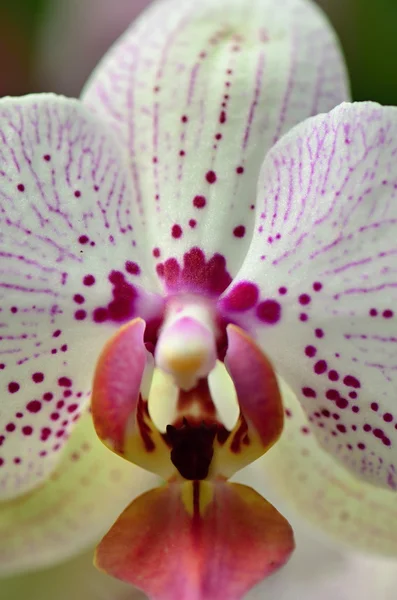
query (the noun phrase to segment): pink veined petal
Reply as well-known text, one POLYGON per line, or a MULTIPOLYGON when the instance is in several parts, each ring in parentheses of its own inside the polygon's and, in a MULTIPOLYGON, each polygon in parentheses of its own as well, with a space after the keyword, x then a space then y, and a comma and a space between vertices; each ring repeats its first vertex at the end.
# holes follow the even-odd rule
POLYGON ((155 4, 131 27, 100 64, 83 92, 83 101, 104 117, 118 133, 129 153, 130 166, 140 210, 140 223, 148 238, 147 252, 156 259, 151 266, 167 288, 172 288, 178 283, 203 285, 203 276, 212 292, 224 291, 241 264, 249 243, 253 226, 257 177, 265 153, 282 134, 304 118, 332 108, 348 96, 343 62, 333 33, 318 8, 305 0, 248 0, 194 1, 167 0, 155 4))
POLYGON ((109 452, 97 438, 92 423, 91 415, 86 412, 74 431, 57 469, 41 487, 23 496, 1 504, 0 511, 0 575, 7 575, 53 565, 77 554, 98 541, 133 497, 147 490, 156 481, 148 473, 109 452))
MULTIPOLYGON (((260 486, 259 491, 277 505, 295 529, 295 524, 304 521, 312 526, 313 531, 325 533, 329 540, 344 544, 345 550, 359 549, 364 552, 392 557, 397 557, 397 517, 396 494, 391 490, 383 489, 364 482, 354 476, 318 445, 316 438, 310 430, 310 424, 297 398, 285 384, 281 387, 286 413, 285 427, 279 442, 255 465, 255 477, 258 482, 263 481, 264 493, 260 486)), ((376 466, 374 459, 368 459, 368 468, 376 466)), ((244 477, 237 481, 247 482, 244 477)), ((299 548, 299 537, 296 546, 299 548)), ((395 561, 393 568, 395 573, 395 561)))
POLYGON ((122 323, 138 313, 149 319, 155 300, 139 288, 141 284, 151 288, 139 250, 145 244, 136 227, 134 198, 123 154, 110 132, 77 101, 51 95, 43 95, 0 101, 0 354, 0 498, 9 498, 28 491, 43 481, 56 466, 59 454, 89 396, 94 365, 103 344, 122 323))
POLYGON ((320 115, 301 124, 283 138, 266 158, 259 182, 259 202, 254 239, 237 280, 256 282, 260 288, 259 300, 247 315, 247 326, 254 329, 277 370, 299 397, 310 422, 310 428, 323 447, 360 478, 393 490, 397 490, 397 412, 396 403, 397 343, 397 237, 397 177, 395 166, 397 147, 397 108, 381 108, 375 103, 342 104, 327 115, 320 115))

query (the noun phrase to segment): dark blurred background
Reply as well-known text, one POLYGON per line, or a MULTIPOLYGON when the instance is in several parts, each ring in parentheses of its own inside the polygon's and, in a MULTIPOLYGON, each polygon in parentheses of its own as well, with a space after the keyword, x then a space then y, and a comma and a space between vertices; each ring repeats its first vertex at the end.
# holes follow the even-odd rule
MULTIPOLYGON (((0 95, 16 95, 37 91, 53 91, 77 96, 86 78, 99 58, 139 12, 148 4, 150 0, 0 0, 0 95)), ((332 22, 341 40, 350 72, 354 100, 375 100, 385 104, 397 105, 397 84, 396 67, 397 45, 397 0, 318 0, 332 22)))

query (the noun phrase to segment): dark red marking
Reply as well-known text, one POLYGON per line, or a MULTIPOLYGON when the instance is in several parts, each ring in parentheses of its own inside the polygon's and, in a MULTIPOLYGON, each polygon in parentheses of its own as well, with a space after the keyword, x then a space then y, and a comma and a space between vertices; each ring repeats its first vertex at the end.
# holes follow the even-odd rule
POLYGON ((237 311, 241 312, 246 311, 254 307, 258 301, 259 295, 258 287, 254 284, 249 282, 240 282, 234 287, 232 289, 223 300, 222 304, 225 310, 237 311))
POLYGON ((207 181, 209 184, 213 184, 216 182, 217 178, 216 173, 212 170, 211 170, 207 172, 205 177, 207 181))
POLYGON ((199 425, 190 425, 188 421, 184 418, 182 427, 175 427, 169 424, 166 431, 167 443, 172 449, 170 456, 172 462, 184 479, 196 481, 205 479, 208 475, 209 469, 213 456, 213 445, 217 429, 216 425, 207 425, 203 423, 199 425))
POLYGON ((171 233, 173 238, 178 239, 182 237, 182 229, 180 225, 179 224, 175 224, 172 226, 171 233))
POLYGON ((139 275, 141 271, 139 266, 137 263, 129 261, 126 261, 125 266, 126 271, 130 274, 135 275, 139 275))
POLYGON ((258 318, 262 321, 268 324, 272 325, 277 323, 281 318, 281 306, 276 300, 269 299, 260 303, 257 308, 256 313, 258 318))
POLYGON ((242 238, 245 236, 245 232, 246 232, 245 226, 241 225, 238 226, 233 229, 233 235, 238 238, 242 238))
POLYGON ((193 204, 195 208, 200 209, 204 208, 206 204, 206 199, 204 196, 198 195, 196 196, 195 196, 193 200, 193 204))
POLYGON ((232 283, 232 278, 226 268, 226 260, 222 255, 218 254, 213 255, 209 260, 206 260, 204 253, 200 248, 194 247, 184 255, 182 269, 176 258, 169 258, 164 263, 157 265, 157 272, 160 277, 164 278, 167 287, 176 291, 188 290, 194 292, 202 293, 214 296, 218 296, 232 283))

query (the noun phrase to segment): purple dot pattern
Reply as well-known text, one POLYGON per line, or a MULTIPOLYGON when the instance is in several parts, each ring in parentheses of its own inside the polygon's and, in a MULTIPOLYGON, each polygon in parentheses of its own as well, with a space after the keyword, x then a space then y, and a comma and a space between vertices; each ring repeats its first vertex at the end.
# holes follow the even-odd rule
POLYGON ((259 286, 260 305, 245 317, 246 326, 256 333, 280 374, 299 396, 314 434, 322 445, 360 478, 397 491, 397 309, 396 233, 397 219, 397 175, 395 168, 397 149, 397 109, 380 107, 372 102, 358 105, 342 105, 327 115, 299 125, 268 154, 260 178, 257 219, 253 242, 238 277, 244 282, 248 276, 259 286), (260 306, 269 306, 269 301, 280 305, 280 318, 272 325, 263 318, 260 306))
POLYGON ((89 399, 92 376, 98 354, 106 341, 122 322, 138 313, 149 318, 156 309, 155 302, 140 286, 146 283, 142 261, 137 256, 138 245, 133 224, 139 208, 130 201, 134 197, 128 172, 124 172, 120 151, 101 123, 77 102, 43 95, 35 100, 2 100, 0 104, 0 134, 3 141, 0 171, 0 248, 1 258, 0 281, 0 417, 0 498, 6 499, 30 490, 46 478, 58 462, 61 452, 89 399), (107 313, 100 323, 95 318, 96 311, 101 308, 107 313), (111 280, 113 272, 118 272, 118 281, 111 280))
POLYGON ((220 253, 226 258, 230 275, 235 276, 249 245, 255 217, 254 205, 258 175, 265 153, 282 134, 309 115, 329 110, 347 97, 343 64, 331 33, 325 26, 322 16, 298 0, 287 0, 280 5, 268 0, 250 0, 249 11, 244 0, 205 0, 188 4, 172 0, 166 5, 153 6, 147 16, 111 50, 85 90, 83 101, 98 113, 104 115, 128 150, 134 188, 139 209, 139 227, 146 232, 151 244, 149 252, 158 247, 165 258, 174 257, 181 263, 186 252, 197 246, 210 255, 220 253), (209 227, 214 234, 208 235, 209 227))
MULTIPOLYGON (((314 527, 349 545, 373 554, 377 552, 392 556, 397 553, 397 510, 395 494, 388 489, 364 483, 346 469, 328 453, 318 446, 313 425, 308 419, 297 398, 282 386, 285 411, 285 425, 281 439, 275 446, 273 452, 264 456, 262 468, 266 474, 268 484, 277 496, 285 499, 285 503, 314 527)), ((364 425, 366 433, 360 433, 360 454, 366 453, 366 469, 376 469, 379 460, 375 448, 368 450, 366 438, 370 437, 371 426, 364 425)), ((349 434, 344 432, 344 425, 337 420, 334 427, 337 432, 341 442, 349 434)), ((323 419, 333 420, 332 413, 327 409, 318 407, 318 418, 322 414, 323 419)), ((353 450, 346 447, 344 452, 350 454, 353 450)))

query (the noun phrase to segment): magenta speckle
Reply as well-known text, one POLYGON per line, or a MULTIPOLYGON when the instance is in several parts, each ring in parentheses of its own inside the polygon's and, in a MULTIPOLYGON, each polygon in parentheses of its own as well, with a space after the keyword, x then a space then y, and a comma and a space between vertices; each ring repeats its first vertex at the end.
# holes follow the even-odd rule
POLYGON ((33 428, 31 426, 27 425, 27 426, 22 427, 22 433, 27 436, 28 436, 32 435, 33 431, 33 428))
POLYGON ((372 402, 370 406, 372 411, 377 412, 379 409, 379 404, 375 402, 372 402))
POLYGON ((188 117, 185 115, 184 114, 181 118, 181 121, 184 123, 188 122, 188 117))
POLYGON ((373 317, 376 317, 378 313, 378 312, 375 308, 371 308, 369 312, 369 315, 373 317))
POLYGON ((244 167, 242 166, 238 166, 236 169, 236 173, 240 175, 244 173, 244 167))
POLYGON ((75 319, 80 321, 85 319, 87 315, 86 311, 81 309, 79 310, 77 310, 74 314, 75 319))
POLYGON ((313 290, 317 292, 318 292, 323 288, 322 283, 318 282, 315 282, 313 285, 313 290))
POLYGON ((189 225, 193 230, 196 227, 197 223, 198 222, 194 219, 190 219, 189 221, 189 225))
POLYGON ((176 224, 175 223, 172 227, 171 232, 172 237, 176 239, 178 239, 182 237, 182 229, 180 225, 176 224))
POLYGON ((302 387, 302 392, 305 397, 315 398, 317 394, 316 393, 312 388, 308 387, 304 387, 303 389, 302 387))
POLYGON ((353 376, 349 375, 343 379, 343 383, 347 386, 356 388, 360 388, 361 386, 361 384, 359 380, 353 376))
POLYGON ((16 382, 10 382, 8 385, 8 389, 10 393, 15 393, 19 391, 20 387, 20 385, 16 382))
POLYGON ((29 402, 26 407, 29 412, 33 413, 37 413, 40 411, 42 406, 40 401, 36 400, 33 400, 29 402))
POLYGON ((89 238, 85 235, 81 235, 78 240, 80 244, 84 245, 88 243, 89 242, 89 238))
POLYGON ((245 235, 246 230, 244 226, 242 225, 238 225, 240 226, 235 227, 233 231, 233 235, 238 238, 243 238, 245 235))
POLYGON ((49 400, 50 402, 53 398, 53 394, 51 392, 47 392, 43 394, 43 399, 48 402, 49 400))
POLYGON ((50 428, 47 427, 43 427, 41 431, 41 435, 40 438, 42 441, 46 441, 50 436, 52 432, 50 428))
POLYGON ((328 374, 328 378, 332 381, 337 381, 339 380, 339 376, 338 372, 334 370, 330 370, 328 374))
POLYGON ((310 357, 311 358, 315 356, 317 351, 317 350, 314 346, 310 345, 308 345, 307 347, 306 345, 305 352, 306 356, 310 357))
POLYGON ((19 189, 17 190, 21 192, 25 191, 25 186, 22 184, 18 184, 17 189, 19 189))
POLYGON ((322 329, 318 328, 316 329, 315 330, 315 335, 317 338, 321 338, 324 337, 324 333, 322 329))
POLYGON ((103 307, 104 308, 99 307, 94 310, 93 315, 94 322, 98 323, 105 322, 108 318, 108 311, 107 309, 103 307))
POLYGON ((32 376, 32 380, 36 383, 41 383, 44 379, 44 374, 40 372, 35 372, 32 376))
POLYGON ((47 154, 43 156, 43 159, 48 162, 51 160, 51 156, 48 154, 47 154))
POLYGON ((287 288, 284 286, 283 286, 279 288, 278 291, 280 295, 284 295, 287 294, 287 288))
POLYGON ((91 286, 95 284, 95 278, 94 276, 89 274, 89 275, 84 276, 83 280, 83 284, 86 286, 91 286))
POLYGON ((53 337, 56 338, 60 336, 61 334, 61 330, 57 330, 53 333, 53 337))
POLYGON ((383 416, 383 420, 386 422, 392 422, 393 420, 393 415, 390 413, 385 413, 383 416))
POLYGON ((213 184, 216 182, 217 178, 216 173, 212 170, 211 170, 207 172, 205 176, 206 179, 209 184, 213 184))
POLYGON ((155 258, 159 258, 160 256, 160 249, 156 247, 157 248, 154 248, 152 253, 155 258))
POLYGON ((300 321, 302 322, 306 322, 308 319, 308 315, 305 313, 301 313, 299 316, 300 321))
POLYGON ((126 281, 123 273, 119 271, 112 271, 108 278, 113 287, 112 293, 113 299, 108 305, 107 307, 97 307, 93 312, 93 318, 94 322, 99 323, 103 322, 109 319, 117 322, 121 322, 133 316, 134 301, 137 295, 135 288, 131 284, 126 281))
POLYGON ((314 366, 314 372, 317 374, 323 374, 327 369, 327 364, 325 360, 320 360, 316 362, 314 366))
POLYGON ((195 208, 200 209, 204 208, 206 204, 206 199, 204 196, 198 195, 193 199, 193 204, 195 208))
POLYGON ((130 274, 135 275, 139 275, 141 271, 139 266, 137 263, 129 261, 126 261, 125 266, 126 271, 130 274))
POLYGON ((387 319, 388 319, 393 317, 393 311, 389 309, 388 309, 383 312, 383 317, 387 319))
POLYGON ((276 300, 269 299, 260 303, 257 308, 256 313, 258 318, 262 321, 268 324, 276 324, 280 320, 281 316, 281 306, 276 300))
POLYGON ((254 307, 258 301, 259 293, 257 286, 255 284, 248 282, 241 282, 230 291, 224 299, 222 304, 226 310, 237 311, 245 311, 254 307))
POLYGON ((307 294, 301 294, 299 297, 299 303, 302 305, 307 305, 310 303, 311 299, 309 295, 307 294))
POLYGON ((5 430, 10 433, 12 433, 16 428, 15 424, 10 422, 6 425, 5 430))
POLYGON ((349 404, 347 400, 345 398, 341 397, 339 397, 336 401, 336 406, 341 409, 343 409, 347 408, 349 404))
POLYGON ((58 380, 58 385, 62 387, 71 387, 72 385, 72 381, 67 377, 60 377, 58 380))
POLYGON ((85 298, 80 294, 75 294, 73 298, 75 303, 79 304, 83 304, 85 302, 85 298))
POLYGON ((77 199, 78 198, 81 196, 81 192, 78 190, 77 189, 74 193, 74 195, 77 199))

